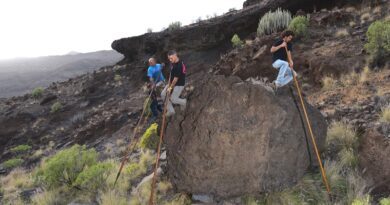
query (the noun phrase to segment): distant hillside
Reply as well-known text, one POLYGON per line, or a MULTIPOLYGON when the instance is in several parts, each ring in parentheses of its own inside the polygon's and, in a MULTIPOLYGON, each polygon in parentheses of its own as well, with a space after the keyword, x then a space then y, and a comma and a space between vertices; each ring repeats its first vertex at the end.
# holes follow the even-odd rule
POLYGON ((89 72, 91 72, 101 67, 115 64, 124 57, 120 54, 111 50, 107 51, 100 51, 88 53, 82 53, 72 52, 67 55, 59 56, 50 56, 34 58, 24 58, 0 61, 0 97, 10 97, 24 94, 39 86, 44 87, 55 81, 63 81, 76 76, 89 72))

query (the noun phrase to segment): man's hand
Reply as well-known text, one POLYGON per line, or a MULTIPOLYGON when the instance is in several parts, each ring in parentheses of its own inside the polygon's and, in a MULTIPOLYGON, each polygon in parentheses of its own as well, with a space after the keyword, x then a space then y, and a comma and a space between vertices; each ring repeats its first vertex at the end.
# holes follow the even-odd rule
POLYGON ((289 61, 289 66, 292 70, 293 69, 293 65, 294 65, 292 61, 290 63, 289 61))
POLYGON ((173 90, 173 88, 172 87, 168 87, 167 92, 169 94, 171 94, 173 90))
POLYGON ((280 44, 280 48, 287 47, 287 43, 286 42, 282 42, 284 43, 280 44))

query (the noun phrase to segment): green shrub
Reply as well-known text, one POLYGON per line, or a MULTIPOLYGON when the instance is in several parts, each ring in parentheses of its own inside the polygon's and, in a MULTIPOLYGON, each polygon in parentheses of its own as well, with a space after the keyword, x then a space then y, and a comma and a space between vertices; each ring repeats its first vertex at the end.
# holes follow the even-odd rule
POLYGON ((117 74, 115 74, 114 78, 115 82, 116 80, 117 82, 122 80, 122 79, 121 75, 117 74))
POLYGON ((130 180, 132 180, 136 179, 142 175, 144 175, 146 173, 147 169, 146 167, 141 165, 138 163, 132 163, 128 165, 125 170, 125 173, 129 176, 130 180))
POLYGON ((378 64, 385 62, 386 56, 387 58, 390 54, 390 20, 386 20, 382 21, 376 21, 374 22, 370 25, 366 34, 368 41, 365 45, 365 49, 370 53, 371 57, 371 63, 378 64))
POLYGON ((352 205, 371 205, 371 202, 370 195, 367 195, 362 198, 355 199, 352 203, 352 205))
POLYGON ((39 87, 35 88, 32 92, 32 94, 31 94, 33 98, 37 98, 41 97, 44 91, 45 90, 41 87, 39 87))
POLYGON ((59 102, 54 103, 51 107, 51 113, 55 113, 62 109, 62 104, 59 102))
POLYGON ((274 12, 271 12, 271 11, 265 14, 260 20, 258 26, 257 33, 259 36, 271 34, 285 29, 288 27, 291 20, 291 13, 288 11, 283 10, 279 8, 274 12))
POLYGON ((390 205, 390 197, 388 198, 384 198, 380 200, 380 205, 390 205))
POLYGON ((158 144, 159 142, 159 138, 157 133, 158 125, 157 123, 153 123, 145 132, 141 138, 140 140, 140 144, 139 146, 144 149, 146 149, 145 148, 154 150, 157 149, 158 144))
POLYGON ((20 153, 25 152, 31 150, 32 147, 29 145, 18 145, 18 146, 11 148, 10 151, 14 153, 20 153))
POLYGON ((288 28, 294 32, 297 37, 306 37, 308 32, 308 28, 309 22, 308 18, 307 18, 304 16, 295 16, 290 23, 288 28))
POLYGON ((349 167, 353 168, 357 166, 358 162, 357 156, 355 155, 354 151, 350 148, 343 148, 338 154, 340 162, 344 167, 349 167))
POLYGON ((36 173, 36 178, 38 182, 41 182, 48 187, 58 187, 62 185, 72 186, 81 172, 83 171, 85 167, 89 167, 96 164, 97 158, 97 152, 93 149, 88 149, 87 150, 85 146, 75 145, 70 148, 60 151, 53 156, 44 161, 36 173))
POLYGON ((233 47, 242 47, 244 43, 236 33, 232 38, 231 40, 233 47))
POLYGON ((182 24, 180 21, 178 21, 170 23, 167 29, 168 31, 172 31, 177 30, 181 28, 182 24))
POLYGON ((340 150, 343 148, 348 148, 355 149, 358 141, 358 138, 356 133, 351 126, 343 122, 333 122, 328 129, 328 133, 326 141, 327 145, 333 144, 334 145, 340 150))
POLYGON ((75 181, 74 186, 76 186, 83 189, 92 191, 96 191, 105 187, 107 178, 114 166, 112 163, 108 162, 101 162, 103 163, 98 163, 89 167, 87 167, 78 175, 76 180, 75 181))
POLYGON ((14 159, 10 159, 4 162, 3 163, 3 167, 7 169, 11 169, 19 166, 23 164, 24 160, 20 158, 12 158, 14 159))

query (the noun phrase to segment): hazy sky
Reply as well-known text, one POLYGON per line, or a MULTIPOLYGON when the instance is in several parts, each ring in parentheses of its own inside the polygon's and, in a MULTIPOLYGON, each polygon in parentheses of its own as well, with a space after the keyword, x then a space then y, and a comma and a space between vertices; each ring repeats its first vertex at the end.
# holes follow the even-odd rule
POLYGON ((111 49, 111 42, 116 39, 142 34, 146 32, 147 28, 151 28, 155 31, 160 31, 163 27, 167 27, 171 22, 180 21, 184 24, 188 24, 199 17, 227 12, 231 8, 241 9, 243 0, 131 0, 0 0, 0 59, 64 54, 71 51, 86 52, 107 49, 111 49))

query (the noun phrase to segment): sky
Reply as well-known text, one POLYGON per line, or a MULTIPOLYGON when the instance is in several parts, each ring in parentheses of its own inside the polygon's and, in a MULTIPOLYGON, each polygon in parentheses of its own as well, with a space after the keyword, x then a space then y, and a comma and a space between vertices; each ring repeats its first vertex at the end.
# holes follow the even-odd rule
POLYGON ((0 0, 0 59, 7 59, 21 57, 30 57, 65 54, 72 51, 87 52, 111 49, 112 40, 144 34, 149 27, 154 31, 160 31, 163 27, 167 27, 172 22, 181 21, 183 25, 189 24, 199 17, 203 19, 208 15, 221 14, 226 12, 231 8, 242 9, 243 0, 139 0, 26 0, 0 0))

